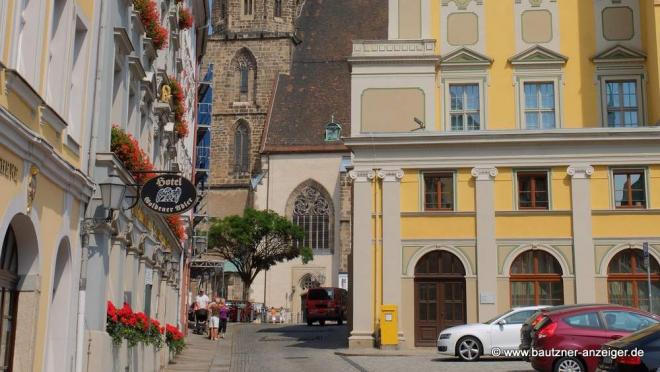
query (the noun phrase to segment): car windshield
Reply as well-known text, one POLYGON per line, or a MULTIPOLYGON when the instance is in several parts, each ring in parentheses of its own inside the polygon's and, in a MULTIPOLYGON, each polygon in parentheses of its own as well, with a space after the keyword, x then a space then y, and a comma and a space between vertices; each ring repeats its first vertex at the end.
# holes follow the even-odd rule
POLYGON ((332 289, 318 289, 316 290, 310 290, 307 298, 310 300, 328 300, 332 299, 333 295, 333 293, 332 289))
POLYGON ((513 312, 513 310, 510 310, 497 316, 483 323, 486 324, 490 324, 494 322, 500 318, 504 316, 513 312))

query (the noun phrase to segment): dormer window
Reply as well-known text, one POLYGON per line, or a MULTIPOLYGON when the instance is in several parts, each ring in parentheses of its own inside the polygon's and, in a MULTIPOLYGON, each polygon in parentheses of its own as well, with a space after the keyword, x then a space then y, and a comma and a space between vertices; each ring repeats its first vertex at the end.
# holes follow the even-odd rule
POLYGON ((332 141, 337 141, 340 139, 341 131, 341 125, 333 121, 326 125, 325 132, 325 141, 329 142, 332 141))

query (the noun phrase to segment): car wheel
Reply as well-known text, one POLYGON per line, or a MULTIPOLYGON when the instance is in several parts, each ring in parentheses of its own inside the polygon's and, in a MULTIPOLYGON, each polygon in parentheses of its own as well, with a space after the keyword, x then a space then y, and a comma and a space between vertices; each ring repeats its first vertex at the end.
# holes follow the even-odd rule
POLYGON ((325 325, 325 320, 320 320, 319 323, 322 327, 323 326, 325 325))
POLYGON ((556 362, 554 368, 554 372, 586 372, 584 365, 580 360, 573 357, 563 357, 556 362))
POLYGON ((466 337, 459 340, 457 348, 457 354, 461 360, 466 361, 475 361, 479 359, 482 353, 482 348, 479 340, 473 337, 466 337))

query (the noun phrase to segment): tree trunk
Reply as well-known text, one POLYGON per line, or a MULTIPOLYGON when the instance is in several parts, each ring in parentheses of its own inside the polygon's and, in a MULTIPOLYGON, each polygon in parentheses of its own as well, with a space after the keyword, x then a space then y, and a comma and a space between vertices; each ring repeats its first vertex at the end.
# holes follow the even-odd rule
POLYGON ((249 301, 249 298, 251 283, 249 283, 244 280, 242 280, 243 284, 242 299, 244 301, 249 301))

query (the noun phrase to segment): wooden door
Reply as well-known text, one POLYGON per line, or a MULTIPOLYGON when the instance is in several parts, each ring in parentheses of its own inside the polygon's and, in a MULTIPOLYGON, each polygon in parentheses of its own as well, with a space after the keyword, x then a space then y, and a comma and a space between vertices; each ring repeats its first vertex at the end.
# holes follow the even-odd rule
POLYGON ((449 280, 427 280, 422 279, 415 282, 415 346, 435 346, 439 333, 444 329, 456 325, 465 324, 465 286, 464 281, 455 279, 449 280))

